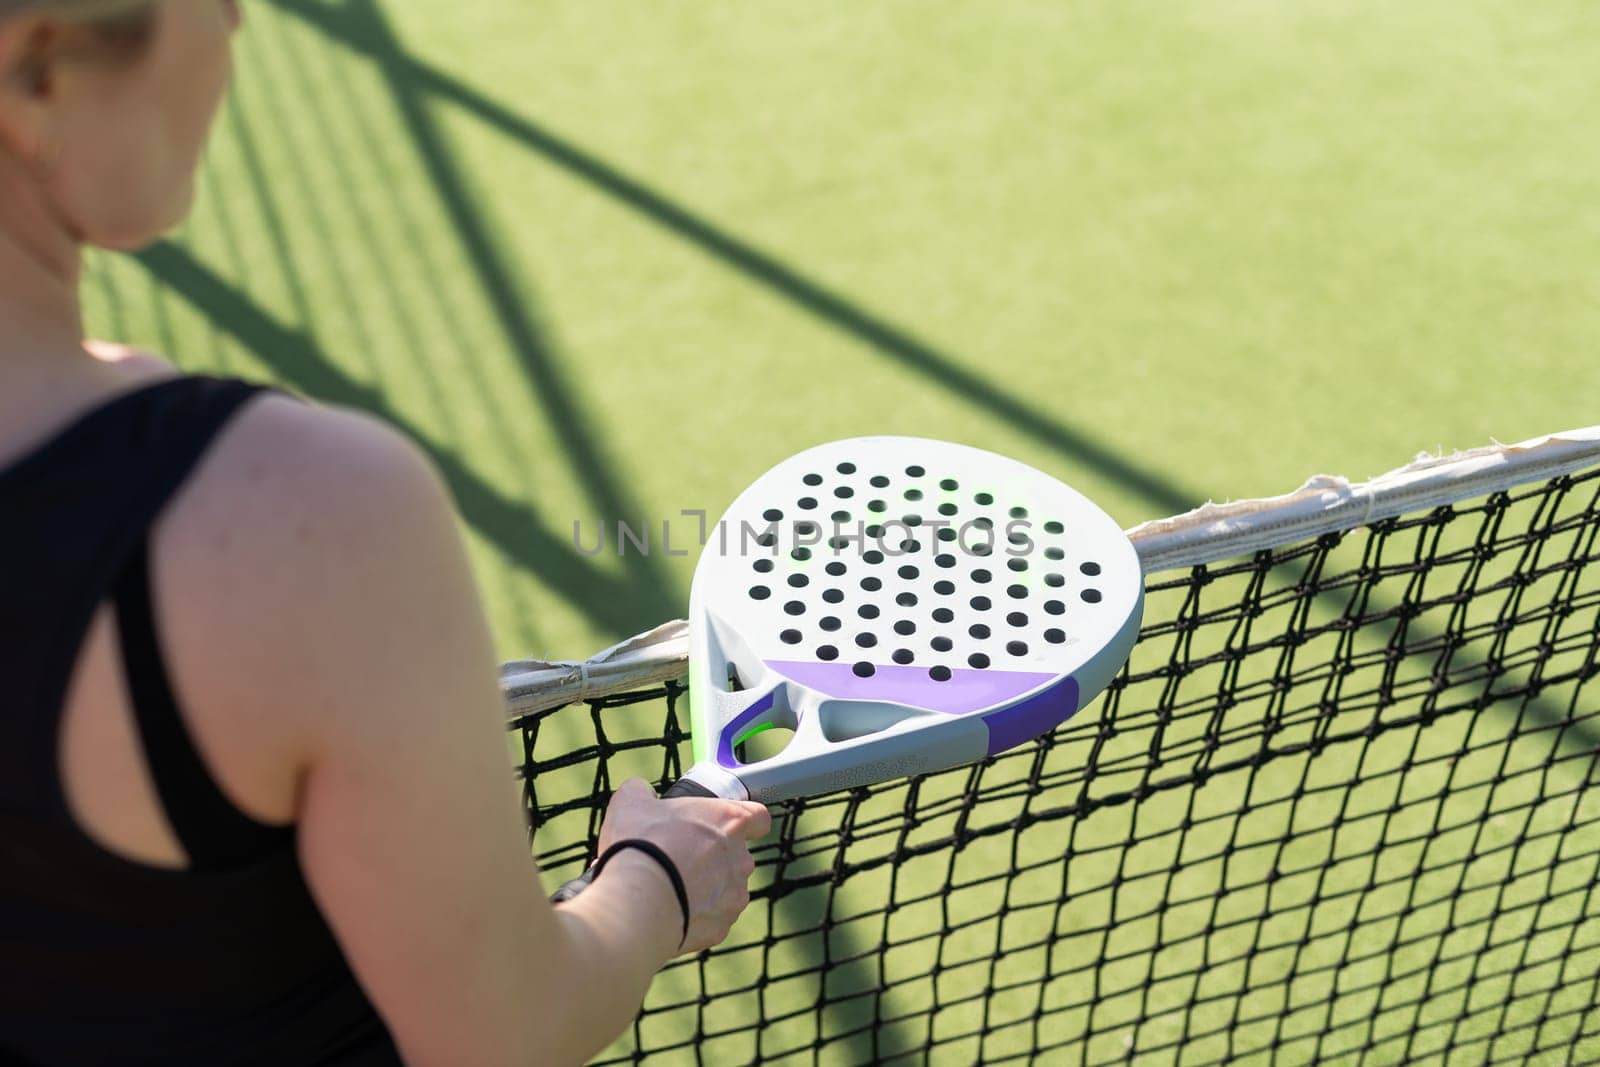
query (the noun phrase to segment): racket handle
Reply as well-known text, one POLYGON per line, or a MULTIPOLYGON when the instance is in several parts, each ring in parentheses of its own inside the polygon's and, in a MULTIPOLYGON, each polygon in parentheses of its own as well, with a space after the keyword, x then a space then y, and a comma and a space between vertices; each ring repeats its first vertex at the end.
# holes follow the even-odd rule
POLYGON ((551 904, 559 904, 572 900, 592 883, 594 876, 592 868, 562 885, 550 898, 551 904))
MULTIPOLYGON (((689 797, 698 798, 717 798, 717 794, 694 780, 687 778, 683 778, 673 784, 662 795, 662 799, 673 799, 689 797)), ((594 877, 594 870, 590 868, 577 877, 563 884, 550 898, 552 903, 563 903, 574 898, 590 885, 594 877)))
POLYGON ((707 798, 718 799, 718 794, 691 778, 682 778, 669 787, 663 794, 663 799, 674 799, 688 797, 707 798))

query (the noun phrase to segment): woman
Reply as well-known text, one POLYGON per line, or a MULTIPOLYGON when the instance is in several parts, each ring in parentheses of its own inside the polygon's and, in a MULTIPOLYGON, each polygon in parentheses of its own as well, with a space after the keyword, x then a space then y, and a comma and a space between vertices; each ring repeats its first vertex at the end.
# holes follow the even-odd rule
POLYGON ((637 780, 616 792, 600 843, 612 858, 586 895, 553 909, 528 859, 518 795, 504 758, 492 648, 444 487, 414 446, 374 420, 231 382, 185 377, 154 357, 81 341, 77 288, 81 247, 136 248, 185 214, 197 160, 227 76, 237 0, 0 0, 0 676, 0 1060, 45 1063, 577 1063, 606 1045, 636 1013, 652 974, 673 955, 718 943, 748 900, 749 840, 769 828, 761 806, 709 800, 661 802, 637 780))

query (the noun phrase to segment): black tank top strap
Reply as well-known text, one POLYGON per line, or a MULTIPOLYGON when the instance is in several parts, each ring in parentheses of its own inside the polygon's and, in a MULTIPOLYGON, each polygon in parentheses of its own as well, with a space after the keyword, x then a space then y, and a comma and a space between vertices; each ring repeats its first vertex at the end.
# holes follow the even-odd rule
MULTIPOLYGON (((9 528, 0 523, 0 545, 11 558, 34 561, 28 577, 13 576, 11 603, 0 606, 0 627, 13 637, 18 664, 27 663, 20 700, 26 712, 8 724, 28 735, 6 739, 19 759, 6 768, 13 773, 22 768, 27 780, 11 779, 15 788, 0 791, 30 808, 32 798, 60 816, 69 814, 57 767, 60 713, 83 640, 94 614, 123 583, 130 566, 143 575, 146 540, 151 527, 187 482, 225 426, 263 387, 235 380, 188 376, 164 380, 131 390, 83 416, 40 448, 0 473, 0 499, 37 522, 9 528), (50 622, 48 628, 27 625, 29 619, 50 622), (22 658, 29 647, 37 649, 38 659, 22 658)), ((129 612, 137 640, 140 612, 129 612)), ((147 700, 141 694, 141 724, 147 700)), ((153 627, 143 626, 153 643, 153 627)))
POLYGON ((115 584, 114 597, 118 632, 128 690, 145 758, 165 813, 194 870, 201 871, 225 870, 242 866, 271 852, 292 846, 293 828, 267 826, 244 814, 224 795, 207 768, 182 717, 164 661, 151 591, 149 540, 137 546, 115 584))
POLYGON ((149 530, 191 476, 225 426, 261 389, 247 383, 204 378, 179 379, 155 405, 161 416, 136 431, 135 442, 154 448, 142 469, 148 476, 122 526, 126 539, 119 553, 123 561, 111 588, 128 691, 148 767, 168 820, 196 871, 227 870, 292 845, 293 829, 269 827, 249 818, 227 799, 208 770, 181 715, 163 656, 151 588, 149 530))

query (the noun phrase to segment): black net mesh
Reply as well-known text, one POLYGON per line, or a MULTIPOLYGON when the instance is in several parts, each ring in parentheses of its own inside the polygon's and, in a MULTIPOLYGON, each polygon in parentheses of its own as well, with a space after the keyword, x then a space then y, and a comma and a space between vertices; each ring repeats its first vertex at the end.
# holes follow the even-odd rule
MULTIPOLYGON (((600 1062, 710 1063, 1005 1063, 1508 1063, 1600 1061, 1600 899, 1600 794, 1593 788, 1600 735, 1600 572, 1596 560, 1600 472, 1393 520, 1149 583, 1143 639, 1112 690, 1055 734, 972 767, 786 805, 759 851, 754 903, 723 947, 673 964, 657 981, 633 1029, 600 1062)), ((592 850, 604 796, 626 776, 672 781, 688 761, 686 706, 671 687, 534 715, 519 723, 536 850, 552 886, 576 873, 592 850)))

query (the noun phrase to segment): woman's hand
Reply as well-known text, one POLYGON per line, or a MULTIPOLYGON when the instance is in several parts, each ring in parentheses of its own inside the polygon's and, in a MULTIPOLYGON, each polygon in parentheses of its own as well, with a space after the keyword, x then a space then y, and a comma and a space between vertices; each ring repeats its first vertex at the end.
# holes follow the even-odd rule
MULTIPOLYGON (((701 798, 660 799, 645 781, 636 778, 623 782, 613 794, 598 842, 602 853, 616 841, 642 838, 662 848, 675 863, 684 881, 690 906, 689 931, 680 951, 693 953, 720 943, 749 902, 748 881, 755 865, 747 843, 768 833, 772 820, 765 806, 757 803, 701 798)), ((631 877, 654 876, 661 890, 672 900, 670 881, 652 858, 635 850, 624 850, 611 860, 601 878, 607 877, 622 863, 631 877)))

